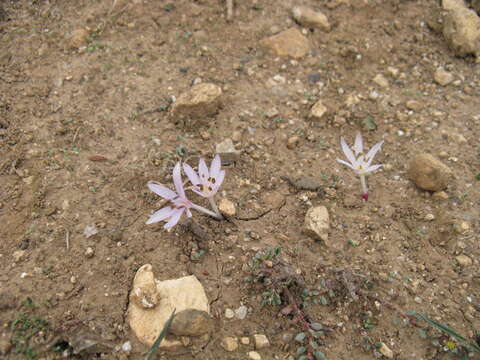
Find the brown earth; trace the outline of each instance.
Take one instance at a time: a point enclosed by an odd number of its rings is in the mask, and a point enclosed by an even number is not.
[[[333,269],[359,274],[375,283],[373,293],[381,302],[338,294],[327,304],[312,304],[304,309],[309,317],[334,329],[325,336],[321,349],[328,359],[371,359],[379,355],[374,345],[383,342],[392,350],[395,359],[449,359],[447,338],[434,331],[428,332],[439,344],[420,336],[417,329],[402,319],[399,311],[417,311],[445,324],[472,340],[480,329],[479,216],[480,128],[480,68],[473,58],[456,58],[438,30],[441,9],[436,1],[380,0],[304,1],[300,3],[322,11],[333,25],[330,32],[305,29],[310,46],[309,54],[296,60],[269,54],[260,45],[261,39],[292,27],[304,30],[290,18],[295,1],[237,0],[232,22],[225,20],[225,2],[217,0],[43,1],[5,0],[0,11],[0,311],[3,359],[62,358],[50,345],[73,345],[83,333],[99,342],[91,354],[81,353],[82,358],[140,359],[147,348],[136,340],[125,319],[129,292],[136,269],[149,262],[160,280],[195,274],[206,289],[217,327],[207,346],[199,350],[188,347],[177,353],[161,352],[161,359],[245,359],[254,346],[241,344],[237,351],[227,352],[219,345],[224,337],[266,334],[271,346],[258,351],[263,359],[294,359],[297,346],[285,336],[301,331],[277,306],[261,306],[262,297],[245,282],[245,263],[262,247],[281,247],[283,260],[293,265],[310,289],[332,278]],[[212,159],[216,144],[232,137],[241,153],[238,162],[225,168],[227,173],[221,195],[235,202],[239,218],[219,222],[197,213],[195,218],[209,236],[200,242],[184,224],[167,233],[160,224],[145,226],[149,214],[160,207],[160,200],[145,187],[148,181],[170,183],[173,164],[182,159],[194,165],[199,155]],[[223,88],[222,106],[218,114],[193,127],[172,120],[169,103],[190,88],[194,82],[211,82]],[[338,143],[341,135],[351,143],[357,130],[362,130],[369,146],[382,139],[386,141],[376,160],[386,165],[369,178],[370,201],[362,202],[358,178],[334,159],[343,157]],[[444,193],[434,195],[418,189],[407,177],[408,161],[419,152],[431,153],[452,169],[455,176]],[[311,204],[329,208],[331,227],[328,246],[303,234],[304,217]],[[18,324],[25,324],[25,316],[48,321],[27,343],[37,353],[15,354],[25,348],[18,339]],[[285,178],[310,175],[322,183],[318,191],[297,190]],[[319,98],[330,111],[319,121],[308,120],[309,109]],[[440,66],[454,74],[454,81],[445,87],[435,83],[433,73]],[[237,309],[242,303],[251,309],[245,320],[226,320],[225,308]],[[87,225],[98,227],[98,234],[88,238],[83,233]],[[129,354],[114,348],[128,341],[134,347]],[[372,81],[380,73],[389,81],[385,88]]]

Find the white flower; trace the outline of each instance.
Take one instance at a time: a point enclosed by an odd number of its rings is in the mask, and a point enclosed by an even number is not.
[[[370,149],[366,155],[363,152],[363,141],[361,133],[357,133],[355,141],[353,148],[353,152],[346,143],[344,138],[341,136],[341,143],[342,149],[349,162],[342,160],[337,158],[337,161],[349,167],[355,171],[359,175],[365,175],[376,170],[383,165],[371,165],[373,159],[376,154],[381,148],[384,142],[384,140],[376,144]]]
[[[381,167],[381,164],[375,165],[371,165],[374,157],[381,148],[384,142],[384,141],[377,143],[369,150],[367,154],[364,154],[363,149],[363,140],[361,134],[357,133],[352,151],[342,136],[341,139],[341,147],[348,161],[348,162],[337,158],[337,161],[353,169],[360,177],[363,192],[362,197],[366,200],[368,200],[368,188],[367,188],[365,176]]]

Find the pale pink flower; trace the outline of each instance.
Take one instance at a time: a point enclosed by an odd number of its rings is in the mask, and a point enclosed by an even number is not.
[[[367,154],[364,154],[363,149],[363,141],[361,133],[357,133],[352,151],[342,136],[341,139],[341,147],[348,161],[348,162],[337,158],[337,161],[351,168],[359,175],[361,180],[363,193],[362,196],[365,200],[368,200],[368,188],[367,188],[365,176],[381,167],[383,165],[371,165],[374,157],[381,148],[384,142],[384,141],[377,143],[369,150]]]
[[[219,155],[217,154],[212,161],[210,168],[209,170],[203,158],[199,159],[198,174],[194,171],[192,167],[184,162],[183,168],[186,174],[193,186],[191,188],[194,192],[203,197],[208,198],[212,198],[216,194],[224,179],[225,175],[225,171],[221,169],[221,160]]]
[[[178,223],[182,215],[186,213],[188,217],[192,216],[190,209],[194,206],[191,201],[187,199],[184,189],[181,177],[181,168],[180,163],[177,163],[173,170],[173,181],[175,186],[176,192],[162,185],[150,183],[148,186],[150,190],[165,199],[170,201],[171,205],[165,207],[155,212],[148,220],[145,224],[150,224],[161,221],[166,220],[167,222],[164,226],[165,229],[170,229]]]

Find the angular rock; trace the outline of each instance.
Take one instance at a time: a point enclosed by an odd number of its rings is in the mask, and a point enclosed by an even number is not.
[[[72,32],[72,33],[69,39],[69,45],[70,49],[77,49],[81,47],[85,46],[89,43],[88,42],[89,31],[85,29],[77,29]]]
[[[318,121],[322,119],[327,112],[328,111],[327,107],[323,104],[321,100],[318,100],[312,107],[310,111],[309,117],[311,120]]]
[[[221,102],[222,89],[217,85],[210,83],[201,83],[194,86],[189,90],[179,96],[179,97],[172,107],[172,115],[175,122],[180,119],[185,120],[191,120],[197,122],[214,115],[218,112]]]
[[[270,346],[270,344],[268,338],[263,334],[255,334],[253,335],[254,339],[255,347],[256,350],[265,348]]]
[[[14,251],[12,256],[15,262],[19,262],[24,259],[26,252],[25,250],[18,250]]]
[[[422,102],[414,100],[410,100],[406,102],[406,107],[411,110],[417,111],[422,110],[424,105]]]
[[[287,148],[290,149],[294,149],[298,144],[300,140],[300,139],[297,135],[290,137],[287,141]]]
[[[305,6],[295,6],[292,10],[292,15],[295,20],[300,24],[306,27],[317,28],[327,32],[331,30],[331,26],[326,15],[320,12],[317,12],[310,8]]]
[[[188,309],[180,312],[176,314],[172,322],[170,330],[172,334],[180,336],[200,336],[212,332],[214,325],[213,319],[209,313],[205,311],[201,311],[196,309]]]
[[[232,352],[238,349],[238,340],[236,337],[226,336],[228,337],[224,337],[221,343],[221,346],[227,351]]]
[[[456,4],[450,4],[450,9],[445,15],[443,21],[443,35],[455,52],[457,56],[474,55],[480,58],[480,18],[475,11],[467,8],[464,3],[463,6]]]
[[[434,75],[434,79],[438,84],[442,86],[446,86],[452,82],[454,78],[452,74],[444,69],[443,68],[439,68],[435,71]]]
[[[233,217],[236,215],[236,211],[235,204],[231,201],[227,199],[223,198],[219,201],[218,207],[221,214],[228,218]]]
[[[469,257],[465,255],[460,255],[455,258],[459,265],[464,267],[471,266],[473,263],[472,259]]]
[[[254,360],[260,360],[262,359],[260,354],[258,352],[254,351],[250,351],[249,353],[248,351],[248,355],[249,359]]]
[[[387,79],[381,74],[377,74],[374,78],[373,81],[378,85],[381,87],[386,88],[389,86],[389,83]]]
[[[415,184],[418,187],[424,190],[435,191],[439,191],[445,189],[448,185],[452,177],[452,172],[450,168],[434,157],[432,155],[423,153],[415,156],[409,166],[408,174],[410,178]]]
[[[11,338],[11,336],[10,335],[6,333],[2,333],[0,337],[0,355],[6,356],[10,351],[12,347]]]
[[[379,349],[378,349],[381,354],[387,358],[392,359],[394,356],[393,351],[389,348],[388,347],[385,343],[381,342],[380,345]]]
[[[185,310],[194,309],[204,312],[209,313],[209,303],[202,285],[194,275],[177,279],[161,281],[154,279],[151,265],[147,264],[138,269],[133,282],[133,286],[130,296],[130,302],[128,310],[128,321],[131,328],[141,343],[151,347],[175,308],[178,315]],[[160,348],[169,348],[181,346],[181,342],[177,339],[173,338],[166,338],[161,344]],[[197,319],[196,325],[204,320],[199,320],[202,316],[201,314]],[[155,284],[157,293],[154,293],[153,284]],[[210,328],[206,325],[205,329]]]
[[[232,319],[235,315],[234,311],[232,309],[228,308],[226,309],[225,310],[225,317],[228,319]]]
[[[238,160],[240,153],[238,150],[236,150],[234,145],[232,139],[228,138],[216,145],[216,153],[220,155],[222,162],[222,164],[229,164],[234,163]]]
[[[329,221],[329,214],[327,208],[324,206],[317,206],[309,209],[305,217],[304,232],[309,236],[313,238],[322,240],[326,243],[328,243],[328,234],[330,226]]]
[[[247,307],[243,305],[240,306],[240,307],[235,310],[235,314],[238,319],[241,320],[245,319],[247,315],[248,311]]]
[[[308,39],[302,35],[300,31],[294,28],[291,28],[280,33],[276,35],[261,40],[260,45],[270,51],[277,56],[289,56],[295,59],[299,59],[307,55],[310,50],[310,45]]]
[[[442,8],[445,10],[454,10],[460,8],[465,8],[465,4],[464,0],[442,0]]]

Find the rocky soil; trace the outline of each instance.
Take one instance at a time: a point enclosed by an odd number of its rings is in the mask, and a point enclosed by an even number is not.
[[[477,0],[338,0],[318,1],[122,0],[104,1],[82,0],[6,0],[0,3],[0,355],[1,359],[143,359],[160,328],[150,320],[169,318],[165,311],[185,294],[169,339],[158,352],[158,359],[373,359],[460,359],[465,345],[412,314],[420,313],[455,330],[475,346],[479,341],[480,171],[480,8]],[[172,186],[172,169],[179,160],[196,167],[201,156],[209,161],[219,152],[226,175],[216,199],[227,220],[219,221],[195,211],[192,223],[184,220],[168,232],[161,223],[146,225],[148,217],[166,204],[146,187],[150,181]],[[351,147],[358,132],[362,132],[365,149],[384,141],[373,163],[384,165],[368,176],[369,201],[362,200],[359,176],[335,159],[346,159],[339,144],[342,136]],[[133,286],[138,269],[151,271],[142,286]],[[195,291],[181,288],[180,277],[194,283]],[[199,196],[189,193],[194,201],[204,204]],[[183,290],[168,291],[169,283]],[[308,348],[314,335],[316,350]]]

